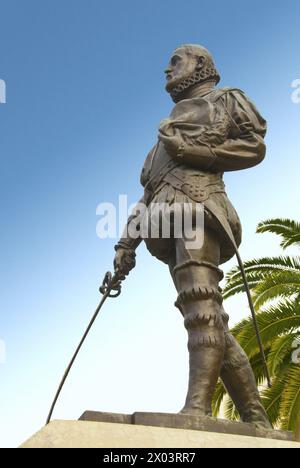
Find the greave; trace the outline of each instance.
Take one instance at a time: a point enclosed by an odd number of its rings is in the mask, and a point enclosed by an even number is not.
[[[197,345],[197,347],[189,348],[189,378],[188,391],[184,407],[180,412],[202,416],[212,416],[212,398],[219,376],[224,350],[223,346],[205,346]],[[198,333],[203,335],[203,329]]]
[[[221,378],[240,415],[242,421],[256,424],[258,427],[262,427],[268,429],[272,428],[260,398],[255,379],[250,363],[247,356],[242,348],[231,334],[227,333],[225,335],[226,345],[224,359],[221,370]]]
[[[224,355],[224,348],[225,344],[223,323],[220,314],[220,307],[221,297],[217,290],[211,290],[198,288],[197,291],[195,289],[188,294],[186,293],[179,297],[180,308],[184,316],[184,321],[188,334],[189,366],[189,378],[188,391],[184,408],[180,411],[183,413],[194,414],[201,416],[210,416],[212,412],[211,404],[214,391],[220,374],[220,370]]]

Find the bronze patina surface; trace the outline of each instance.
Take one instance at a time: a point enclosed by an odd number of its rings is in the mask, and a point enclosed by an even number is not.
[[[148,206],[152,203],[165,203],[169,205],[189,203],[193,206],[201,203],[204,208],[204,243],[199,249],[190,248],[188,240],[184,235],[180,238],[130,237],[128,229],[116,245],[115,270],[127,275],[135,265],[135,250],[143,240],[151,254],[168,265],[178,296],[176,304],[182,315],[188,334],[189,366],[189,381],[186,402],[180,413],[196,417],[210,417],[212,398],[219,376],[233,400],[242,420],[269,429],[270,424],[261,402],[249,361],[245,353],[228,329],[228,316],[223,307],[222,294],[219,284],[223,276],[219,266],[234,256],[233,242],[238,247],[241,242],[241,222],[226,194],[223,179],[224,172],[246,169],[259,164],[265,157],[265,146],[266,122],[244,92],[238,89],[215,87],[221,79],[211,55],[204,47],[196,45],[182,45],[175,50],[165,71],[167,80],[166,88],[175,104],[169,117],[163,120],[159,126],[158,141],[146,158],[141,175],[141,183],[145,190],[141,202]],[[134,215],[128,219],[127,228],[136,221]]]

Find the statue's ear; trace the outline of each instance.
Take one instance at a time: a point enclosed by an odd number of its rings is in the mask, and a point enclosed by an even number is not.
[[[203,68],[205,60],[205,57],[204,56],[200,56],[198,57],[197,58],[197,63],[196,68],[199,69]]]

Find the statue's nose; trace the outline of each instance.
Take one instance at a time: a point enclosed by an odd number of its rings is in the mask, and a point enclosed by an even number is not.
[[[169,67],[165,69],[164,72],[166,74],[168,74],[172,72],[172,69]]]

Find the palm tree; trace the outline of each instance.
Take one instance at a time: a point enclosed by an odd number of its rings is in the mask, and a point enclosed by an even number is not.
[[[245,262],[245,269],[252,294],[254,305],[258,315],[258,322],[273,383],[272,389],[264,388],[265,378],[262,367],[261,359],[251,318],[244,319],[233,328],[232,333],[244,349],[250,360],[258,386],[263,388],[261,394],[263,403],[272,424],[282,429],[296,431],[297,426],[300,422],[300,363],[296,360],[300,344],[300,257],[284,255],[276,257],[266,257]],[[258,233],[270,232],[281,236],[281,246],[283,250],[290,246],[300,246],[300,224],[292,220],[284,219],[270,219],[260,223],[257,228]],[[220,407],[225,397],[225,415],[230,419],[237,419],[238,415],[231,400],[221,382],[219,382],[214,396],[213,407],[215,417],[219,413]],[[226,276],[226,285],[223,292],[225,299],[244,291],[244,284],[238,267],[234,267]]]

